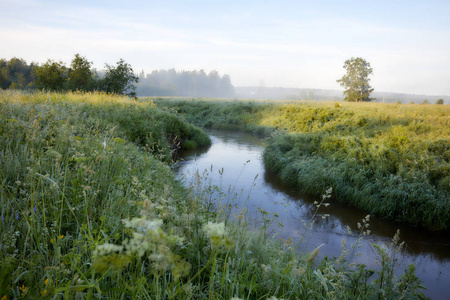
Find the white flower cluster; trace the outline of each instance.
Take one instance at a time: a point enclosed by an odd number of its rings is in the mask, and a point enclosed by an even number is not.
[[[98,245],[97,247],[93,254],[95,256],[101,256],[110,254],[116,252],[122,252],[123,250],[123,246],[120,246],[108,243],[104,243],[106,244]]]
[[[233,248],[234,244],[226,235],[226,231],[224,222],[219,223],[209,222],[207,224],[203,225],[202,230],[209,236],[210,240],[211,246],[220,251],[226,250],[230,250]]]
[[[146,233],[153,232],[158,235],[159,230],[164,222],[160,219],[150,220],[148,220],[144,218],[134,218],[131,220],[125,220],[127,219],[122,220],[125,226],[129,228],[132,228],[139,232]]]
[[[218,223],[209,222],[203,226],[203,228],[204,232],[212,238],[214,237],[217,238],[222,238],[225,234],[225,226],[224,222]]]

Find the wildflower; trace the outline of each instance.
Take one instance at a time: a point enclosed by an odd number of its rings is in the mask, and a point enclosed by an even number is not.
[[[313,262],[315,258],[318,254],[319,252],[320,246],[318,247],[312,251],[310,255],[309,256],[306,261],[308,264]]]
[[[158,235],[158,231],[163,223],[162,219],[148,220],[144,218],[134,218],[131,220],[122,220],[125,226],[129,228],[133,228],[143,233],[153,232]]]
[[[241,222],[241,226],[243,224],[244,220],[245,207],[244,207],[241,212],[238,218]]]
[[[50,241],[52,244],[54,241],[53,237]]]
[[[306,271],[305,270],[304,268],[300,267],[297,268],[293,267],[291,272],[292,274],[292,276],[300,276],[304,275]]]
[[[234,245],[234,243],[226,237],[225,236],[226,232],[225,231],[225,226],[224,222],[218,223],[209,222],[203,226],[203,230],[210,238],[211,244],[215,247],[224,246],[226,250],[231,250]]]
[[[108,243],[104,243],[106,244],[100,245],[99,244],[94,252],[94,256],[101,256],[110,254],[114,252],[119,252],[119,253],[123,251],[123,246],[119,246],[112,244]]]
[[[207,224],[203,226],[203,230],[211,237],[223,237],[225,233],[225,225],[223,222],[219,223],[208,222]]]
[[[46,286],[47,284],[48,286],[49,281],[48,277],[44,282]]]
[[[47,290],[45,290],[41,292],[41,296],[43,297],[48,293]]]
[[[16,220],[20,219],[19,218],[19,214],[17,212],[16,214]]]
[[[347,232],[350,236],[352,233],[352,232],[349,226],[347,226]]]
[[[2,300],[7,300],[7,298],[5,294],[1,299]]]
[[[58,239],[62,240],[64,237],[64,235],[62,235],[58,237],[60,238]]]
[[[4,217],[5,216],[1,215],[1,220],[3,224],[4,221]]]
[[[264,273],[268,274],[269,273],[273,270],[272,269],[271,265],[269,265],[261,264],[261,268],[263,269]]]
[[[22,296],[25,295],[26,292],[28,288],[24,285],[23,285],[20,287],[19,288],[22,294]]]

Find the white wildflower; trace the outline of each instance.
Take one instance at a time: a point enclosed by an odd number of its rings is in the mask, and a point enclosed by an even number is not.
[[[211,237],[223,237],[225,233],[225,225],[223,222],[219,223],[208,222],[208,223],[203,226],[203,230]]]
[[[112,244],[106,243],[102,245],[98,245],[95,251],[94,252],[94,256],[100,256],[107,255],[114,252],[122,252],[123,250],[123,246],[113,245],[115,244]]]
[[[122,220],[125,226],[129,228],[133,228],[138,231],[145,233],[153,232],[157,234],[163,223],[163,221],[159,219],[152,220],[148,220],[144,218],[133,218],[132,220],[128,220],[126,219]]]

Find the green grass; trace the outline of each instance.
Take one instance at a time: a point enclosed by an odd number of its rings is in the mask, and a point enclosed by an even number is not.
[[[212,194],[217,188],[203,185],[208,180],[197,173],[190,189],[175,178],[170,166],[172,152],[180,146],[190,148],[209,144],[209,138],[199,129],[183,121],[176,115],[157,108],[150,102],[136,102],[131,99],[102,94],[0,92],[0,269],[0,298],[5,299],[39,298],[90,299],[96,298],[115,299],[227,299],[238,297],[242,299],[293,298],[323,299],[344,298],[397,298],[403,295],[412,298],[421,297],[421,288],[412,265],[399,279],[393,275],[399,248],[396,238],[391,248],[374,246],[379,255],[380,267],[374,270],[351,263],[350,258],[355,254],[347,247],[335,259],[316,260],[317,252],[299,254],[292,241],[279,242],[268,236],[264,230],[253,232],[246,229],[245,214],[237,224],[229,220],[227,211],[210,211],[208,201],[224,201],[224,193]],[[365,234],[361,231],[354,236]]]
[[[265,166],[278,174],[288,184],[299,187],[305,192],[316,195],[322,194],[327,187],[333,187],[334,198],[382,217],[431,230],[448,230],[450,223],[450,107],[438,105],[410,105],[371,103],[290,102],[205,101],[160,99],[154,102],[159,106],[169,108],[185,116],[186,120],[200,126],[245,130],[272,137],[268,140],[264,155]]]

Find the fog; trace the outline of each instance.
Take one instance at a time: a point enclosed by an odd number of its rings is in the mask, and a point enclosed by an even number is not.
[[[173,1],[169,2],[137,1],[118,2],[90,1],[20,1],[4,0],[2,4],[2,17],[0,21],[0,55],[4,58],[20,57],[29,62],[43,62],[48,58],[61,60],[67,64],[77,52],[95,62],[94,68],[101,69],[105,63],[115,62],[122,58],[133,66],[135,70],[149,74],[156,70],[204,70],[208,74],[212,69],[229,76],[234,87],[250,86],[257,87],[262,80],[267,87],[279,87],[324,90],[339,90],[336,80],[343,76],[343,62],[352,57],[362,57],[372,64],[374,73],[371,83],[375,91],[382,91],[426,95],[450,95],[450,55],[450,17],[450,2],[437,0],[404,2],[397,1],[353,3],[354,1],[281,1],[272,2],[236,1],[228,2],[206,1]],[[287,93],[299,97],[298,93]]]

